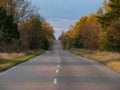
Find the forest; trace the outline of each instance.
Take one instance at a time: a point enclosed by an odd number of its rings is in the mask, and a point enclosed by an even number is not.
[[[96,14],[91,13],[90,15],[81,17],[80,20],[75,23],[75,25],[71,25],[71,26],[67,32],[63,32],[59,38],[61,40],[63,48],[66,49],[76,48],[81,49],[81,48],[83,49],[98,50],[105,51],[109,51],[120,52],[120,0],[104,0],[102,8],[101,6],[96,13]]]
[[[35,6],[32,6],[30,1],[26,0],[0,0],[0,52],[18,52],[24,50],[30,50],[43,49],[47,50],[51,48],[52,45],[54,40],[55,40],[53,27],[45,20],[45,18],[38,13],[38,10],[39,8]]]

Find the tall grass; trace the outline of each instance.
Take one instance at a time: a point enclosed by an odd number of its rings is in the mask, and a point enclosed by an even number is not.
[[[107,52],[103,51],[105,52],[95,51],[83,49],[71,49],[70,51],[75,54],[85,57],[92,59],[105,65],[119,72],[120,72],[120,53],[114,52]]]
[[[0,53],[0,72],[12,67],[26,61],[33,57],[34,57],[41,54],[45,52],[44,50],[36,50],[38,51],[34,50],[36,51],[26,51],[19,53]]]
[[[25,53],[0,53],[0,59],[12,59],[22,57],[26,55]]]

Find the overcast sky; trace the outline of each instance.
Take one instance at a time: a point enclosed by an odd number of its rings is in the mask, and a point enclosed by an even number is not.
[[[53,27],[55,31],[55,35],[57,39],[63,30],[66,31],[69,29],[70,25],[74,25],[76,21],[80,19],[82,16],[86,16],[90,14],[91,13],[96,13],[97,10],[101,7],[104,0],[30,0],[32,1],[32,5],[35,5],[40,8],[39,11],[40,14],[45,17],[45,18]]]

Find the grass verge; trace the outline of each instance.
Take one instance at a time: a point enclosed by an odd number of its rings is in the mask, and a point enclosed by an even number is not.
[[[120,53],[112,52],[104,52],[96,51],[81,49],[72,49],[69,51],[75,54],[79,55],[83,57],[89,58],[101,63],[117,71],[118,72],[120,72]]]
[[[0,72],[4,71],[12,67],[24,62],[28,60],[29,60],[29,59],[44,53],[46,51],[42,50],[39,50],[35,51],[26,51],[19,53],[0,53]]]

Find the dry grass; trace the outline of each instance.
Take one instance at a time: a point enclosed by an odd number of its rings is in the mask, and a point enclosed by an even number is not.
[[[12,59],[21,57],[25,56],[25,53],[0,53],[0,59]]]
[[[7,67],[12,67],[13,65],[13,63],[6,63],[4,64],[0,64],[0,69],[1,71],[5,69]]]
[[[106,65],[111,68],[119,72],[120,72],[120,53],[110,52],[104,52],[96,51],[81,49],[74,49],[70,50],[72,53],[85,57],[92,59]]]
[[[36,51],[25,51],[21,53],[0,53],[0,72],[12,67],[16,65],[26,61],[33,57],[34,57],[41,54],[45,52],[44,50],[38,50]]]

